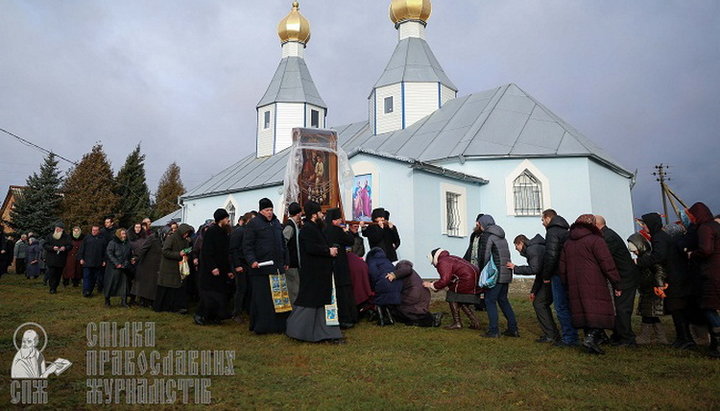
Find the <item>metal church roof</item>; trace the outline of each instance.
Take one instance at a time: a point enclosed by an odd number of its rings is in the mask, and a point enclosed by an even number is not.
[[[437,82],[441,83],[455,91],[459,90],[449,78],[434,55],[429,45],[424,39],[414,37],[410,37],[399,41],[383,73],[374,86],[376,88],[402,82]]]
[[[439,166],[443,163],[457,159],[462,161],[475,159],[585,157],[591,158],[619,174],[630,178],[632,174],[617,163],[607,153],[514,84],[508,84],[493,89],[450,100],[439,109],[405,129],[374,136],[367,121],[336,127],[340,144],[350,157],[362,153],[388,158],[409,163],[418,168],[428,165]],[[187,193],[184,197],[189,198],[241,191],[282,184],[289,149],[268,157],[256,158],[254,152]],[[463,175],[448,175],[453,178],[466,179],[478,178],[477,183],[484,181],[478,177]]]
[[[309,70],[305,62],[304,58],[291,56],[282,59],[264,95],[256,107],[260,107],[277,102],[309,103],[323,108],[327,108],[314,83]]]

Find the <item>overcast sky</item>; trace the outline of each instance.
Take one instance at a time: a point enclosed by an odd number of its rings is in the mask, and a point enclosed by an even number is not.
[[[178,161],[186,187],[192,188],[255,149],[255,109],[280,60],[281,50],[276,32],[277,22],[289,12],[291,1],[283,0],[0,0],[0,126],[69,158],[78,159],[97,142],[102,142],[116,172],[136,143],[141,142],[152,192],[169,162]],[[516,0],[435,0],[426,38],[461,96],[514,82],[611,154],[624,167],[639,174],[633,194],[636,214],[661,209],[659,189],[651,173],[658,162],[670,163],[671,185],[688,202],[705,201],[715,213],[720,213],[719,161],[720,157],[720,0],[678,0],[534,1]],[[313,34],[305,55],[318,89],[329,107],[328,125],[338,125],[367,119],[367,97],[397,43],[397,33],[388,18],[389,0],[301,0],[301,12],[310,20]],[[44,155],[0,133],[0,188],[21,183],[41,164]]]

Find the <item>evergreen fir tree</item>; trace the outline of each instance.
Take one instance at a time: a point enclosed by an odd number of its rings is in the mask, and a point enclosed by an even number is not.
[[[129,228],[133,224],[140,221],[144,218],[150,216],[150,196],[147,184],[144,163],[145,156],[140,153],[140,145],[138,144],[134,150],[128,156],[125,163],[118,173],[116,179],[116,193],[119,198],[117,218],[121,227]]]
[[[161,177],[156,195],[155,212],[154,218],[158,218],[168,214],[180,208],[177,202],[178,197],[185,193],[185,187],[184,187],[180,177],[180,168],[174,161]]]
[[[95,224],[102,225],[104,218],[113,213],[118,203],[118,198],[114,191],[114,179],[111,167],[101,144],[96,144],[89,153],[85,154],[80,162],[69,172],[63,188],[64,198],[62,215],[67,225],[80,225],[85,232],[89,232],[91,226]]]
[[[22,193],[16,201],[10,215],[12,221],[11,226],[17,231],[23,233],[32,232],[42,236],[49,234],[53,229],[55,222],[59,220],[60,209],[62,198],[60,194],[60,186],[62,182],[59,171],[57,167],[58,163],[54,154],[50,153],[45,159],[38,173],[33,173],[26,181],[27,188]]]

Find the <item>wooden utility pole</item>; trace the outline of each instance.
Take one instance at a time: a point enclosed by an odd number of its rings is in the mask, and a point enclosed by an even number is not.
[[[662,200],[663,202],[663,208],[664,212],[665,224],[669,224],[669,219],[667,205],[667,195],[665,182],[668,175],[666,169],[670,167],[661,163],[655,166],[657,171],[652,173],[656,177],[656,181],[660,182]]]

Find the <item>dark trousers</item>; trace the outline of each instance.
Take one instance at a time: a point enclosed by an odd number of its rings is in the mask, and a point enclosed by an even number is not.
[[[535,295],[535,298],[533,302],[533,307],[535,311],[539,325],[545,337],[555,340],[559,340],[559,332],[552,312],[551,305],[553,304],[552,285],[543,283]]]
[[[50,290],[57,290],[58,285],[59,285],[63,270],[63,267],[59,267],[47,266],[47,273],[49,281]]]
[[[18,274],[25,274],[26,268],[26,259],[24,258],[16,258],[15,261],[15,273]]]
[[[634,306],[636,291],[636,287],[632,287],[627,289],[623,289],[620,297],[614,297],[616,314],[615,319],[615,323],[613,339],[621,343],[635,343],[635,335],[632,330],[631,321]]]
[[[508,330],[515,331],[518,329],[517,322],[511,305],[508,298],[509,283],[501,284],[499,283],[485,293],[486,308],[489,321],[488,333],[499,333],[498,318],[498,304],[506,319],[508,324]]]
[[[236,285],[234,297],[234,303],[233,316],[239,316],[244,312],[249,313],[250,292],[250,288],[248,284],[248,277],[246,273],[239,273],[235,272],[235,285]]]
[[[92,292],[99,277],[101,278],[104,267],[83,267],[83,292],[86,293],[92,293]]]

